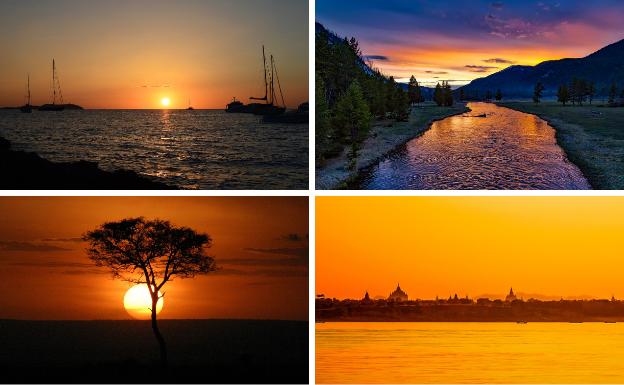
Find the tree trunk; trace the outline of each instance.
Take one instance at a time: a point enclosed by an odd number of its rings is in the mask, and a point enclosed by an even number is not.
[[[168,364],[167,351],[166,343],[158,327],[157,320],[156,305],[157,307],[158,297],[156,293],[156,299],[152,298],[151,321],[152,328],[159,345],[160,352],[161,366],[164,368],[166,368]]]

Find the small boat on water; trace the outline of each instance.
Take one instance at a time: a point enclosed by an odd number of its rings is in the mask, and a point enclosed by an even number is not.
[[[283,114],[286,110],[278,74],[273,55],[270,56],[270,68],[267,68],[267,60],[264,46],[262,47],[263,55],[263,64],[265,95],[262,97],[250,97],[249,100],[260,101],[264,101],[264,103],[255,102],[247,105],[235,99],[227,105],[225,111],[229,113],[250,113],[263,116],[270,115],[276,115]],[[282,103],[281,105],[277,105],[277,93],[275,87],[276,80]]]
[[[296,124],[302,124],[309,123],[309,103],[305,102],[300,105],[297,110],[293,111],[288,111],[282,114],[275,114],[267,115],[263,116],[262,123],[273,123]]]
[[[53,96],[51,104],[45,104],[39,107],[39,111],[63,111],[67,109],[78,110],[82,110],[83,108],[77,105],[73,104],[64,104],[62,91],[60,85],[60,83],[56,69],[55,60],[54,58],[52,61],[52,88]],[[57,98],[57,93],[60,100],[60,104],[56,104]]]
[[[32,113],[31,97],[30,86],[30,78],[28,73],[27,90],[27,104],[20,108],[20,111],[23,113]]]
[[[529,322],[525,321],[516,321],[517,324],[526,324]]]
[[[194,110],[194,109],[191,104],[191,100],[189,98],[189,108],[188,106],[187,110]]]

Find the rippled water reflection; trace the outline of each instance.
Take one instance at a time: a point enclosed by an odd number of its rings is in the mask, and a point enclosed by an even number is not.
[[[105,170],[128,169],[143,174],[160,177],[167,183],[183,188],[226,189],[308,189],[308,125],[261,124],[259,117],[247,114],[227,114],[221,111],[211,110],[182,111],[176,110],[86,110],[80,111],[21,113],[17,111],[0,111],[0,135],[12,141],[16,149],[35,151],[45,158],[54,161],[88,160],[97,162]]]
[[[590,189],[590,185],[576,166],[568,161],[563,151],[556,143],[554,129],[538,117],[487,103],[468,103],[473,112],[435,122],[423,135],[408,142],[405,147],[381,162],[363,175],[356,188],[369,189]],[[486,114],[485,118],[473,116]]]
[[[532,323],[524,324],[491,322],[487,323],[325,323],[316,325],[316,383],[624,383],[624,324],[586,323],[579,324],[561,323]]]

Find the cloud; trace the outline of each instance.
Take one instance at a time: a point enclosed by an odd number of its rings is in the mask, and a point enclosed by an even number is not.
[[[425,72],[425,73],[432,74],[440,75],[447,74],[449,73],[445,71],[434,71],[428,70],[426,71]]]
[[[499,67],[492,66],[488,66],[470,65],[466,65],[465,68],[472,72],[488,72],[493,69],[497,69]]]
[[[291,242],[300,242],[304,241],[304,237],[298,234],[294,233],[289,233],[291,234],[285,234],[278,239]],[[307,234],[305,238],[307,239]]]
[[[261,248],[246,248],[243,250],[256,253],[271,254],[275,254],[285,256],[303,257],[308,258],[308,247],[300,247],[298,248],[267,248],[269,249]]]
[[[390,61],[389,57],[381,55],[367,55],[363,57],[365,61],[366,60],[371,60],[386,61]]]
[[[75,243],[83,242],[83,239],[79,237],[74,237],[76,238],[45,238],[40,241],[45,242],[77,242]]]
[[[501,58],[491,58],[489,59],[484,59],[483,62],[490,63],[511,64],[514,64],[515,62],[513,61]]]
[[[0,250],[5,251],[11,251],[34,252],[54,252],[69,251],[70,249],[43,243],[28,242],[14,241],[0,241]]]

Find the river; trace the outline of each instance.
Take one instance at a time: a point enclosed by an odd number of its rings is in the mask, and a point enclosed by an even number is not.
[[[430,129],[420,136],[410,141],[376,165],[365,171],[352,187],[358,189],[387,189],[391,190],[412,189],[467,189],[476,190],[487,189],[530,190],[553,189],[557,190],[590,189],[590,185],[579,169],[567,159],[565,152],[557,145],[554,130],[548,123],[536,116],[487,103],[468,103],[471,112],[447,118],[433,123]]]
[[[523,324],[496,322],[482,323],[410,323],[406,322],[372,323],[324,323],[316,325],[316,383],[624,383],[624,323],[533,323]]]

